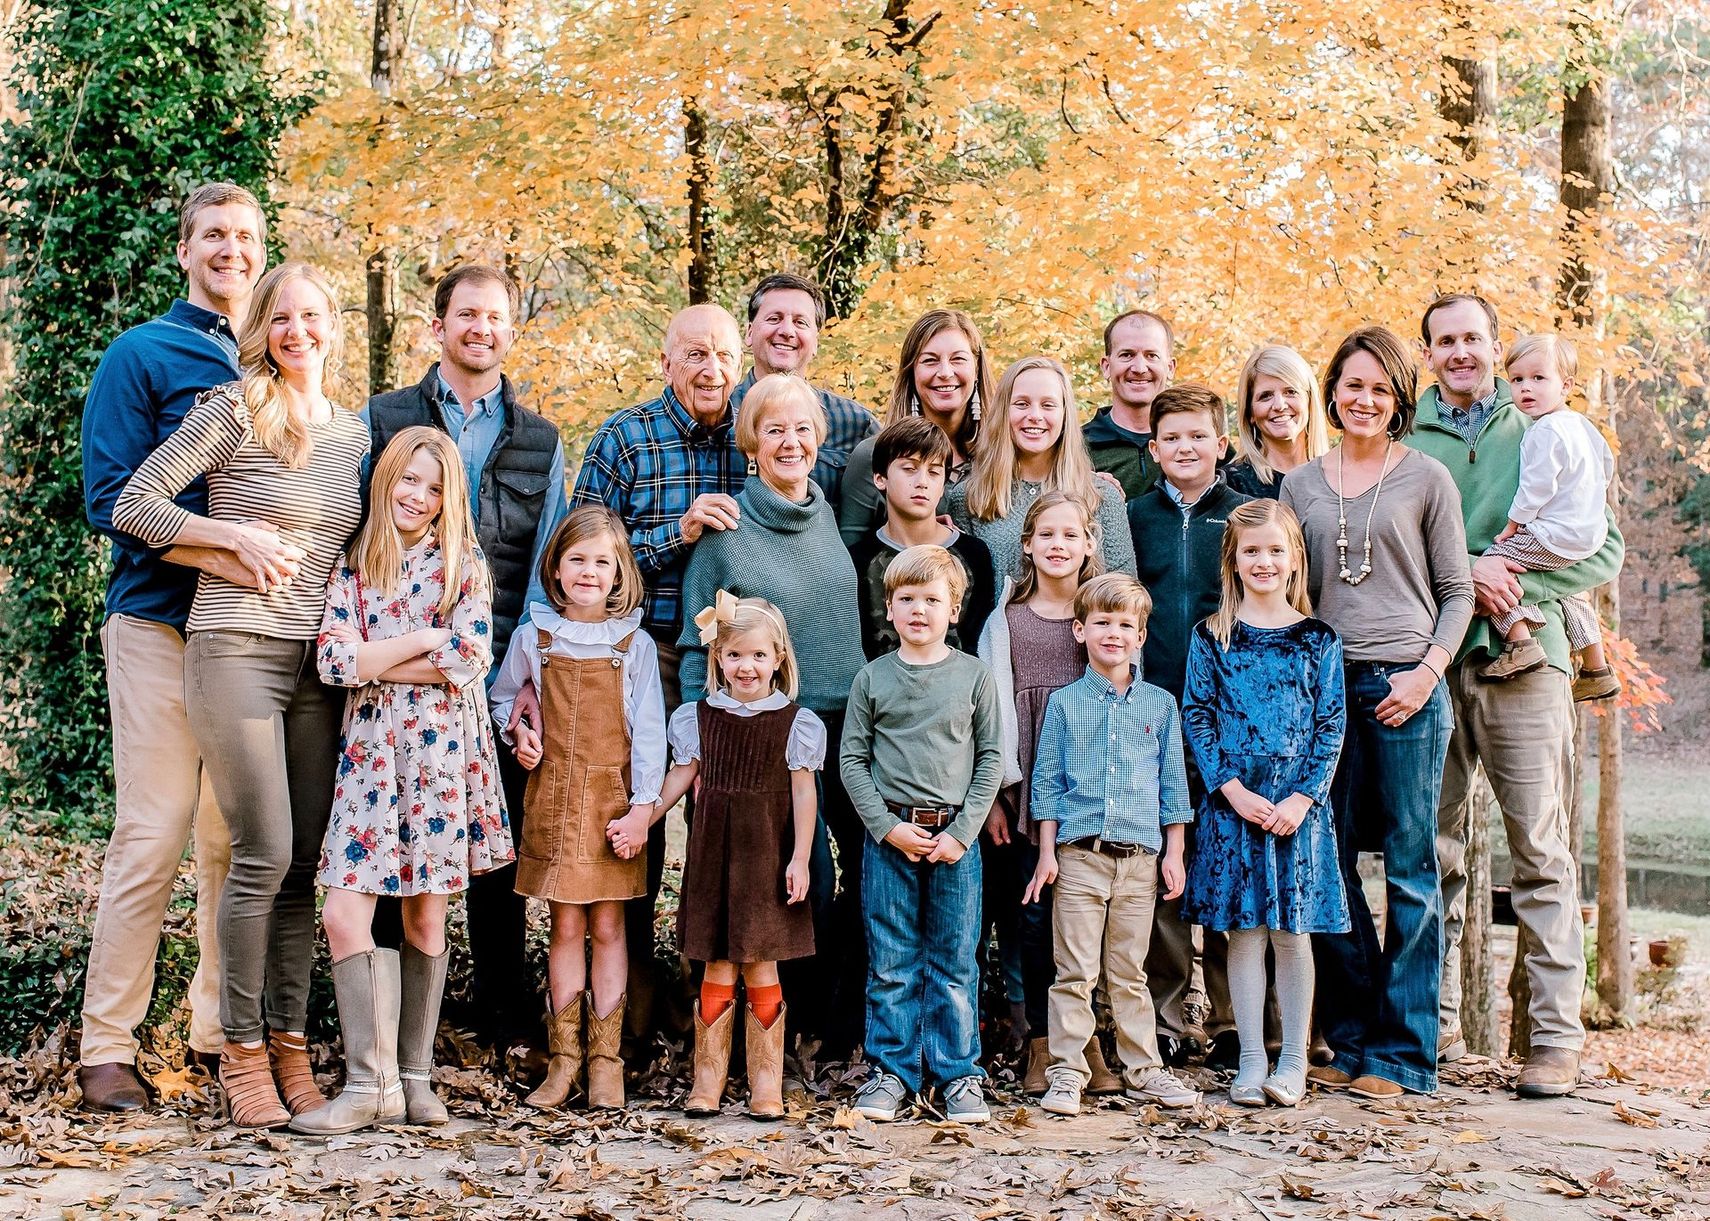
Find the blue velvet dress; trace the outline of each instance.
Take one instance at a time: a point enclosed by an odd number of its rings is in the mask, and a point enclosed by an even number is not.
[[[1350,928],[1329,797],[1346,725],[1342,647],[1334,630],[1311,617],[1284,628],[1257,628],[1237,621],[1226,651],[1204,621],[1195,627],[1190,644],[1182,709],[1184,732],[1206,786],[1196,817],[1194,855],[1188,866],[1182,918],[1218,931],[1266,927],[1294,933],[1343,932]],[[1276,836],[1239,817],[1218,789],[1233,777],[1267,801],[1278,802],[1296,792],[1312,797],[1313,806],[1293,836]]]

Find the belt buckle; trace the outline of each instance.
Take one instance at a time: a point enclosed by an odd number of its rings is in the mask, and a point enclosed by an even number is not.
[[[947,825],[950,820],[948,813],[942,807],[928,806],[908,806],[909,821],[913,825],[927,829],[939,829]]]

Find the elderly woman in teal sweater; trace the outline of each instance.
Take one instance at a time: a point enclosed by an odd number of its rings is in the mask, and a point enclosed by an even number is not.
[[[824,492],[810,479],[818,449],[828,430],[823,408],[809,384],[792,374],[773,374],[755,381],[737,417],[736,443],[749,459],[749,476],[737,500],[740,515],[737,529],[704,535],[692,553],[684,576],[681,680],[684,701],[703,698],[709,660],[693,618],[723,589],[739,597],[761,597],[777,606],[785,618],[799,670],[799,703],[821,717],[831,743],[839,741],[850,688],[865,659],[861,640],[857,575]],[[860,912],[860,865],[864,832],[834,768],[820,775],[820,829],[811,864],[818,956],[804,971],[785,970],[784,981],[798,1029],[821,1037],[823,1056],[851,1051],[860,1034],[864,1008],[866,960]],[[835,903],[831,858],[824,831],[838,842],[842,874]]]

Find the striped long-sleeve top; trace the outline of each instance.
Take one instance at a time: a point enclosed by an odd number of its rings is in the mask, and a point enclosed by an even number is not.
[[[355,412],[335,409],[329,421],[312,429],[312,450],[304,467],[290,469],[255,440],[237,382],[210,392],[187,414],[181,426],[146,459],[125,486],[113,509],[114,527],[154,547],[172,546],[191,514],[171,499],[199,476],[207,476],[210,518],[223,521],[266,520],[307,553],[294,581],[263,594],[201,572],[187,630],[233,630],[282,639],[313,639],[318,635],[332,566],[361,521],[360,471],[370,447],[370,432]]]

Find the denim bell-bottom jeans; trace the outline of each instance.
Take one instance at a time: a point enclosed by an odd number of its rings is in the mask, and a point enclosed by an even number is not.
[[[1435,847],[1438,800],[1453,722],[1446,688],[1440,681],[1420,710],[1398,727],[1379,723],[1373,711],[1389,695],[1389,676],[1412,666],[1377,662],[1350,662],[1345,666],[1349,723],[1332,793],[1341,868],[1353,927],[1347,933],[1313,935],[1318,1027],[1334,1053],[1334,1067],[1352,1076],[1375,1075],[1415,1092],[1432,1093],[1437,1087],[1438,1014],[1444,918]],[[1361,846],[1383,853],[1387,895],[1386,925],[1381,947],[1356,867]]]

